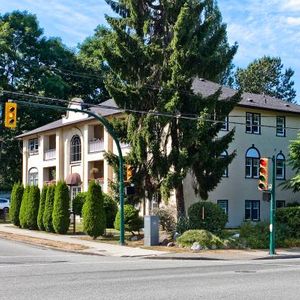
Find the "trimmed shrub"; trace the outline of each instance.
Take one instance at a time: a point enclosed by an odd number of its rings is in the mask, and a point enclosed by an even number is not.
[[[187,247],[191,247],[196,241],[203,248],[207,248],[212,249],[221,248],[225,247],[221,239],[207,230],[189,230],[185,232],[184,232],[182,236],[178,237],[176,241],[180,246]]]
[[[87,196],[87,192],[81,192],[76,195],[72,202],[73,204],[73,212],[77,215],[82,216],[82,209]]]
[[[43,223],[44,227],[47,232],[54,232],[52,221],[52,216],[54,200],[55,190],[55,185],[50,185],[47,189],[45,205],[43,217]]]
[[[143,225],[143,220],[139,215],[139,211],[129,204],[125,205],[124,206],[124,217],[125,231],[133,232],[131,233],[134,234],[134,231],[139,231],[139,230]],[[116,216],[114,224],[114,228],[117,230],[120,230],[120,210],[119,210]]]
[[[26,222],[29,229],[36,229],[38,228],[37,223],[37,219],[39,206],[40,198],[40,191],[38,187],[39,186],[34,186],[33,184],[30,188],[29,194],[27,202],[26,216],[27,218]]]
[[[224,229],[228,219],[227,215],[225,213],[218,205],[208,201],[200,201],[190,206],[188,210],[189,221],[190,223],[191,229],[204,229],[209,231],[213,233],[220,233]],[[202,218],[203,207],[204,209],[204,218]]]
[[[106,228],[113,228],[114,226],[114,222],[116,215],[118,211],[118,207],[117,203],[112,197],[107,194],[103,193],[103,205],[106,217]]]
[[[41,230],[45,230],[45,228],[43,222],[44,209],[45,209],[46,196],[48,187],[45,185],[42,190],[41,194],[39,207],[37,221],[38,228]]]
[[[163,208],[158,208],[153,210],[153,214],[159,217],[161,228],[162,226],[162,229],[168,232],[172,232],[175,230],[176,224],[176,223],[173,211],[169,210],[171,209]]]
[[[177,222],[176,225],[176,232],[180,233],[178,234],[182,234],[186,231],[190,230],[192,227],[191,225],[188,217],[184,217],[183,216],[179,217]]]
[[[10,205],[9,216],[12,223],[17,226],[20,226],[19,216],[22,200],[24,189],[23,185],[20,183],[15,183],[12,190]]]
[[[70,202],[69,191],[68,187],[65,182],[59,181],[55,189],[54,202],[53,206],[52,219],[53,227],[55,232],[61,234],[65,234],[68,230],[70,222],[70,210],[69,212]]]
[[[94,181],[89,184],[89,187],[86,200],[83,206],[83,224],[84,230],[87,234],[95,239],[99,236],[104,234],[106,226],[105,214],[103,204],[103,195],[101,190],[101,186]]]
[[[294,201],[296,202],[288,203],[287,202],[286,207],[299,207],[300,206],[300,202]]]
[[[294,238],[300,238],[300,208],[298,205],[297,207],[293,207],[281,208],[277,210],[276,211],[276,217],[277,223],[285,224],[288,227],[289,237]]]
[[[24,228],[28,228],[27,221],[27,206],[30,190],[30,186],[26,186],[24,191],[20,208],[19,219],[20,223],[20,227]]]

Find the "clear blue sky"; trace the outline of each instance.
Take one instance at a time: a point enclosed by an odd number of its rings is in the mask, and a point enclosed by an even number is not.
[[[227,23],[228,35],[230,44],[237,41],[239,45],[238,52],[235,57],[234,62],[236,66],[245,67],[256,58],[262,57],[263,55],[280,56],[285,67],[291,67],[295,72],[294,79],[298,103],[300,103],[300,0],[219,0],[218,3],[223,17],[223,21]],[[81,42],[88,36],[92,35],[95,28],[98,24],[105,24],[104,14],[113,14],[104,0],[0,0],[0,14],[17,10],[26,10],[37,15],[40,25],[44,30],[45,36],[56,36],[61,37],[64,43],[70,47],[76,48],[77,44]]]

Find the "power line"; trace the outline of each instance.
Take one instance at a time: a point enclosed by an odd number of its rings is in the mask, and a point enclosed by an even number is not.
[[[140,114],[145,115],[149,115],[165,117],[180,119],[197,121],[201,120],[202,121],[214,123],[220,123],[224,124],[226,123],[235,125],[252,126],[252,125],[245,122],[227,121],[222,121],[211,119],[199,117],[188,117],[183,115],[177,114],[172,114],[154,111],[145,111],[141,110],[125,109],[107,105],[87,103],[82,103],[90,107],[100,108],[117,111],[121,113],[125,113],[127,112]],[[63,103],[68,104],[79,104],[75,101],[69,101],[65,99],[54,98],[50,97],[46,97],[32,94],[3,90],[3,93],[20,96],[30,97],[39,100],[49,100],[55,102]],[[255,126],[265,128],[278,128],[277,126],[271,125],[266,125],[260,124]],[[295,130],[299,130],[299,128],[293,127],[284,127],[283,129]],[[244,116],[237,116],[240,117],[246,117]]]

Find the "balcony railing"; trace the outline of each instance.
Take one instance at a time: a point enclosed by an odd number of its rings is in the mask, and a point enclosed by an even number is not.
[[[56,159],[56,149],[49,149],[51,150],[46,150],[44,153],[44,160],[51,160]]]
[[[89,153],[100,152],[100,151],[104,151],[104,141],[99,139],[95,140],[90,140],[89,143]]]
[[[120,147],[123,149],[129,149],[130,148],[130,144],[124,143],[120,143]]]

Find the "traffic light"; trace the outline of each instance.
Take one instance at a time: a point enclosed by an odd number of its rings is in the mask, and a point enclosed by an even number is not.
[[[16,127],[17,115],[17,104],[15,103],[10,102],[6,102],[5,105],[5,127],[10,128],[14,128]]]
[[[267,191],[268,189],[268,158],[261,158],[259,162],[259,178],[258,189],[262,191]]]
[[[131,181],[132,177],[133,177],[133,167],[129,165],[127,165],[126,168],[126,181]]]

